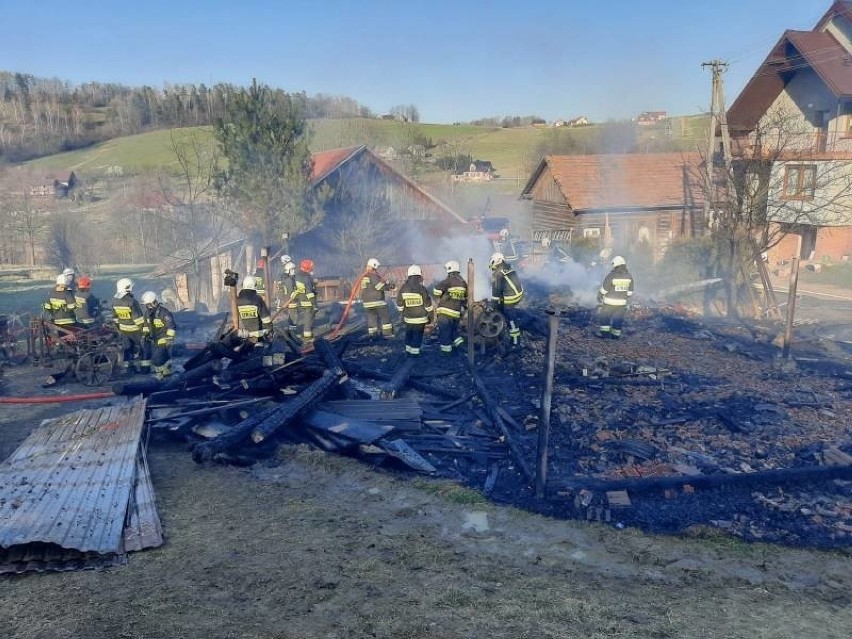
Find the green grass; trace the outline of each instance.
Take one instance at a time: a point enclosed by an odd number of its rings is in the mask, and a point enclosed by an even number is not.
[[[415,478],[412,482],[412,486],[427,493],[440,497],[452,503],[464,505],[488,506],[489,502],[480,492],[450,481]]]
[[[313,130],[312,149],[316,151],[366,144],[371,147],[386,146],[403,149],[417,139],[428,138],[437,146],[430,151],[435,155],[454,154],[471,154],[474,158],[491,161],[499,175],[516,189],[518,182],[522,186],[540,158],[535,153],[537,146],[552,133],[553,129],[530,127],[509,128],[417,123],[410,124],[387,120],[354,118],[339,120],[311,120]],[[156,131],[114,139],[83,149],[49,156],[25,163],[30,167],[55,171],[74,170],[83,175],[104,175],[108,167],[120,166],[126,174],[173,169],[176,165],[171,148],[172,135],[183,141],[194,131],[209,136],[210,126]],[[701,138],[706,127],[705,115],[671,119],[672,139],[682,146],[694,145],[694,141]],[[580,140],[595,134],[596,126],[571,131]],[[661,135],[658,127],[640,130],[640,137]]]
[[[815,272],[804,269],[800,269],[799,280],[805,283],[822,284],[847,288],[852,288],[852,263],[846,262],[834,263],[823,264],[820,272]]]

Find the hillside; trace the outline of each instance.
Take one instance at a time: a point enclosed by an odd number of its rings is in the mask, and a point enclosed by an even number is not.
[[[311,120],[314,133],[312,148],[316,151],[362,144],[372,147],[391,146],[397,149],[426,142],[437,145],[429,151],[435,155],[469,154],[476,158],[491,161],[502,178],[516,183],[524,181],[543,152],[558,152],[558,146],[569,136],[575,139],[574,146],[582,152],[600,132],[601,126],[592,126],[580,129],[562,129],[527,127],[511,128],[480,127],[468,125],[414,124],[379,119],[350,118]],[[185,139],[191,131],[210,131],[209,127],[161,130],[113,139],[84,149],[48,156],[25,163],[29,167],[48,170],[75,170],[84,174],[104,175],[108,167],[119,166],[127,174],[169,169],[175,163],[170,148],[172,138]],[[702,116],[689,116],[682,118],[672,118],[670,127],[641,128],[636,133],[639,147],[646,151],[664,142],[677,149],[693,148],[700,140],[706,118]]]

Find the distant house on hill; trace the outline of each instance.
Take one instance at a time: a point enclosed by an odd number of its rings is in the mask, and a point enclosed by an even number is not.
[[[636,124],[640,126],[651,126],[667,118],[667,111],[647,111],[639,114],[635,119]]]
[[[451,179],[455,181],[472,182],[490,181],[496,177],[494,168],[491,162],[477,159],[471,162],[467,171],[451,176]]]
[[[589,119],[584,116],[579,116],[579,117],[566,121],[566,126],[571,127],[575,127],[588,126],[590,123]]]
[[[56,173],[48,173],[42,179],[36,183],[31,185],[29,191],[31,196],[39,198],[51,198],[60,199],[69,197],[78,186],[79,183],[76,175],[73,171],[69,173],[60,172]]]
[[[545,157],[534,170],[521,194],[521,198],[533,202],[531,226],[534,240],[545,238],[566,242],[576,238],[584,238],[629,253],[643,244],[656,260],[660,258],[673,241],[703,233],[706,228],[703,212],[703,182],[700,156],[696,154],[661,153],[655,154],[571,155]]]

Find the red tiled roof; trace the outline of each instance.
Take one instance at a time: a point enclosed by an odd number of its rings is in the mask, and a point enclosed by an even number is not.
[[[522,195],[529,196],[536,182],[547,167],[573,211],[609,209],[629,209],[680,208],[684,206],[700,206],[703,201],[702,179],[700,169],[701,159],[698,153],[659,153],[655,154],[640,154],[549,156],[544,159],[527,184]]]
[[[311,176],[311,182],[315,183],[320,181],[324,178],[346,160],[365,147],[361,146],[350,147],[330,150],[312,154],[313,164],[313,168]]]
[[[732,105],[727,114],[728,123],[734,129],[751,130],[785,87],[790,74],[801,68],[811,68],[837,98],[847,98],[852,96],[852,51],[848,50],[827,31],[823,31],[832,17],[839,14],[852,20],[852,4],[845,2],[836,2],[813,31],[786,31],[779,40]],[[796,52],[791,54],[790,47]]]

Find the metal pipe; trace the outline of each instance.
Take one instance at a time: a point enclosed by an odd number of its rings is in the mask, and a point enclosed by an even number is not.
[[[799,257],[794,257],[792,261],[790,281],[788,293],[787,315],[783,346],[782,357],[788,360],[790,353],[790,346],[792,338],[793,325],[795,313],[795,306],[799,268]]]
[[[548,309],[549,325],[545,374],[545,381],[541,404],[541,414],[538,429],[538,439],[536,485],[536,497],[545,498],[547,476],[548,449],[551,414],[553,383],[555,365],[558,324],[558,318],[554,310]]]

